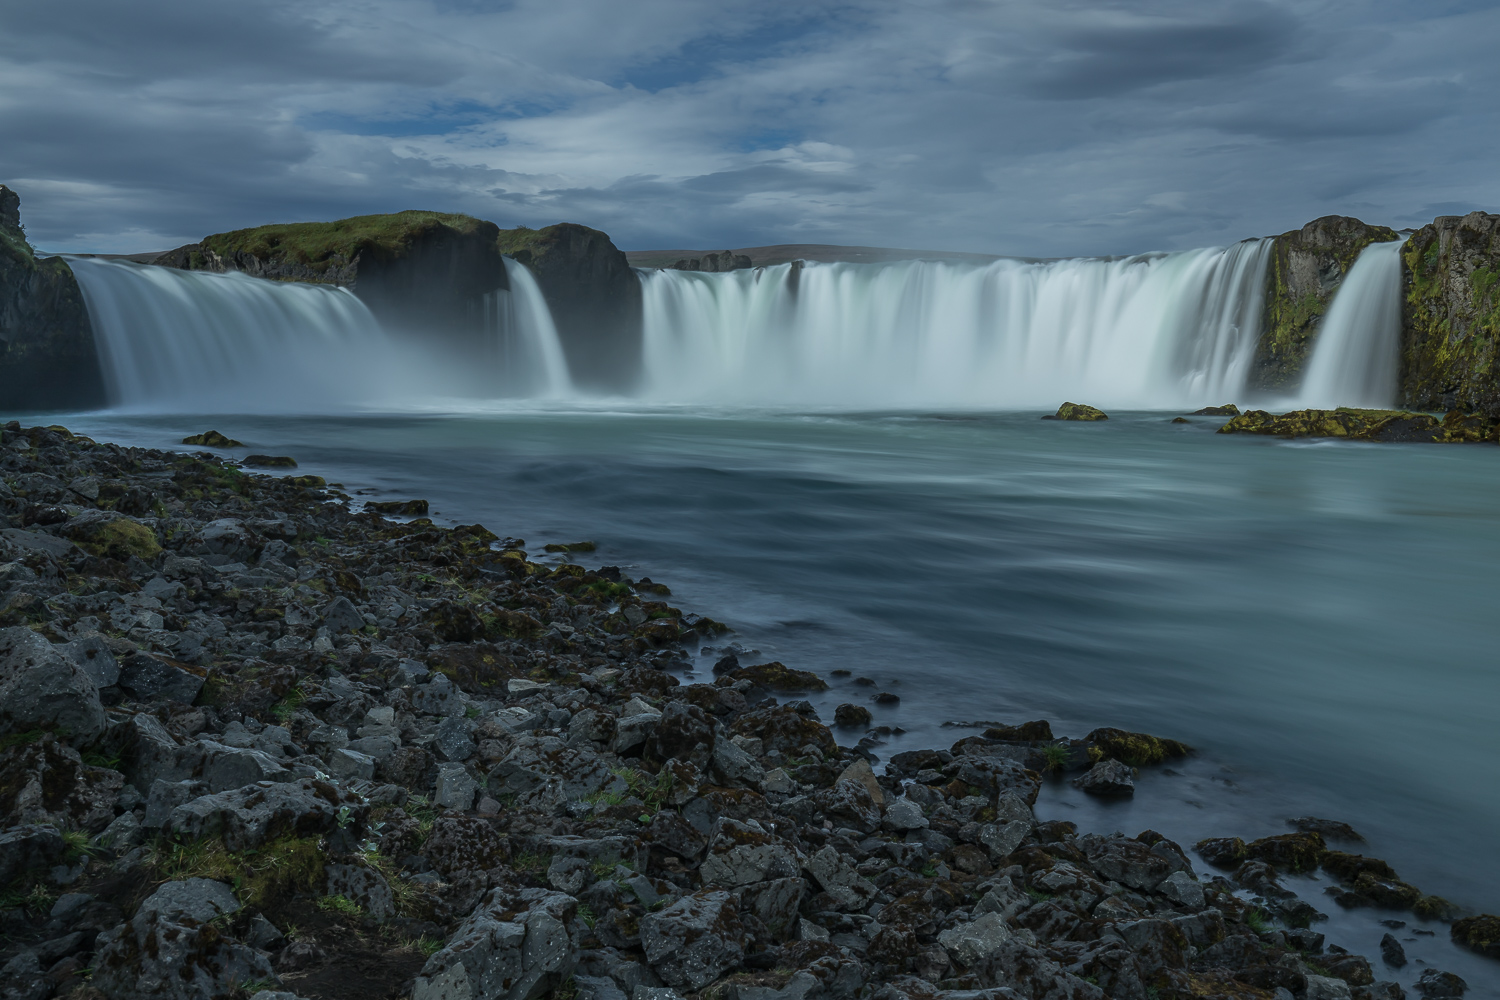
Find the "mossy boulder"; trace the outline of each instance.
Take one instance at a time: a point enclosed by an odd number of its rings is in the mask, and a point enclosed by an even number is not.
[[[552,313],[574,383],[580,387],[617,392],[635,387],[641,375],[643,325],[641,282],[625,256],[603,232],[572,223],[563,223],[539,229],[520,228],[500,231],[497,242],[499,252],[525,265],[534,277]]]
[[[1494,442],[1500,434],[1500,422],[1479,413],[1450,412],[1440,421],[1430,414],[1405,410],[1340,408],[1332,410],[1310,409],[1293,411],[1278,415],[1261,410],[1251,410],[1231,419],[1217,432],[1226,434],[1245,433],[1291,438],[1324,437],[1384,442],[1466,443]]]
[[[791,691],[823,691],[828,689],[828,684],[814,673],[790,668],[777,661],[741,668],[728,673],[735,681],[748,680],[755,686],[772,690]]]
[[[404,501],[374,501],[365,503],[365,509],[371,511],[382,514],[413,517],[421,517],[427,515],[429,511],[429,501],[417,499]]]
[[[27,239],[20,222],[18,193],[0,184],[0,399],[9,410],[100,407],[107,402],[104,382],[97,356],[92,329],[79,285],[67,263],[60,257],[38,258]]]
[[[1178,741],[1112,728],[1100,728],[1089,733],[1085,739],[1089,747],[1090,758],[1094,760],[1115,759],[1134,767],[1156,764],[1167,760],[1186,756],[1192,752],[1192,748]]]
[[[1466,215],[1441,217],[1414,233],[1402,250],[1406,283],[1400,383],[1400,397],[1404,405],[1421,408],[1477,410],[1492,418],[1500,417],[1500,281],[1500,215],[1475,212]]]
[[[1241,412],[1237,406],[1233,404],[1225,404],[1218,406],[1208,406],[1195,411],[1189,415],[1198,416],[1237,416]]]
[[[241,460],[244,465],[253,467],[276,468],[297,468],[297,463],[293,458],[286,456],[273,456],[256,454],[247,456]]]
[[[1017,742],[1049,742],[1055,739],[1048,720],[1037,720],[1014,726],[999,726],[986,729],[982,735],[987,739]]]
[[[1385,226],[1372,226],[1352,217],[1327,216],[1275,237],[1267,270],[1262,325],[1250,378],[1251,388],[1286,390],[1300,384],[1303,369],[1322,319],[1337,290],[1362,250],[1372,243],[1399,240],[1397,232]]]
[[[62,528],[63,534],[94,555],[104,556],[124,562],[134,556],[148,563],[161,553],[161,547],[154,530],[141,522],[111,511],[89,510],[65,523]]]
[[[1326,851],[1326,845],[1321,835],[1315,832],[1307,831],[1262,838],[1246,845],[1246,856],[1295,872],[1310,871],[1318,866]]]
[[[1239,866],[1248,856],[1248,845],[1240,838],[1234,837],[1226,838],[1211,838],[1200,841],[1195,845],[1195,849],[1206,862],[1214,866],[1227,869]]]
[[[1108,416],[1101,410],[1090,405],[1064,402],[1059,408],[1056,414],[1045,416],[1041,419],[1054,420],[1081,421],[1092,421],[1109,420]]]
[[[1451,927],[1451,938],[1456,944],[1492,958],[1500,959],[1500,917],[1488,914],[1456,920]]]
[[[210,430],[205,432],[187,437],[182,440],[183,444],[193,445],[216,448],[227,448],[244,447],[240,442],[228,437],[215,430]]]

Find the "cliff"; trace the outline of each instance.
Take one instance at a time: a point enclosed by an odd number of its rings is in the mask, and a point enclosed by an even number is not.
[[[567,222],[536,230],[522,228],[500,231],[499,251],[523,264],[532,272],[551,310],[574,383],[580,388],[616,392],[629,391],[638,381],[641,369],[642,333],[642,303],[640,281],[625,256],[604,232]]]
[[[1500,216],[1476,211],[1464,216],[1442,216],[1414,233],[1402,251],[1406,281],[1401,373],[1401,398],[1403,405],[1422,409],[1473,410],[1500,418],[1500,369],[1497,365],[1496,342],[1500,332]]]
[[[1276,237],[1268,270],[1262,329],[1250,378],[1252,389],[1294,389],[1300,381],[1303,367],[1320,322],[1336,291],[1361,251],[1371,243],[1396,240],[1400,236],[1389,227],[1368,225],[1357,219],[1330,215]]]
[[[275,224],[214,235],[156,258],[155,264],[189,270],[236,271],[267,279],[334,284],[351,289],[384,324],[422,330],[483,333],[483,296],[508,286],[496,242],[498,226],[466,215],[406,210],[395,214],[362,216],[326,223]]]
[[[0,185],[0,408],[6,411],[55,408],[85,408],[105,405],[106,392],[96,356],[92,331],[79,287],[68,265],[60,257],[37,258],[21,229],[18,194]]]

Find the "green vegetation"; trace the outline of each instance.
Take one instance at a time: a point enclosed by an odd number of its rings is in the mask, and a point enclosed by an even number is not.
[[[365,254],[376,260],[389,261],[403,256],[416,241],[437,229],[448,229],[465,236],[492,224],[467,215],[417,211],[405,211],[392,214],[360,216],[331,222],[275,224],[209,236],[202,241],[203,248],[221,256],[244,252],[265,260],[291,261],[305,265],[316,273],[325,271],[331,266],[348,263]]]
[[[1042,747],[1041,751],[1046,761],[1046,770],[1051,771],[1062,770],[1068,762],[1070,754],[1067,747],[1053,744]]]
[[[1252,908],[1246,912],[1244,919],[1246,924],[1258,935],[1266,934],[1273,929],[1270,921],[1264,912],[1257,908]]]
[[[362,916],[364,912],[363,908],[343,895],[325,895],[318,900],[316,905],[321,910],[347,916],[355,917]]]
[[[153,853],[152,864],[163,880],[177,880],[198,877],[208,878],[229,883],[241,900],[252,905],[264,905],[290,892],[310,892],[323,879],[324,861],[318,838],[288,838],[268,842],[260,847],[232,853],[216,838],[186,843],[159,841]]]

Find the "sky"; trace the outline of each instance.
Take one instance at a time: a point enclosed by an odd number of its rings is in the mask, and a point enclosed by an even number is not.
[[[471,213],[507,227],[574,221],[607,231],[623,249],[715,249],[785,243],[836,243],[1042,256],[1113,254],[1214,245],[1293,229],[1319,216],[1339,213],[1401,228],[1476,209],[1500,211],[1500,2],[1345,0],[629,0],[139,0],[0,0],[0,181],[19,191],[31,241],[52,251],[124,252],[165,249],[233,228],[418,208]]]

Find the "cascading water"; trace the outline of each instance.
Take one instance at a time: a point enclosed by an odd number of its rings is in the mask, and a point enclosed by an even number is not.
[[[567,374],[557,334],[539,290],[524,266],[506,260],[512,289],[486,297],[483,343],[454,346],[450,338],[398,335],[384,330],[368,308],[348,290],[318,285],[271,281],[233,273],[220,275],[93,258],[70,259],[85,298],[112,404],[127,409],[212,412],[312,412],[407,404],[438,396],[553,395],[567,390]]]
[[[1271,240],[1250,240],[1228,247],[1112,259],[1072,259],[1041,263],[1001,260],[984,266],[918,261],[889,264],[802,264],[718,273],[643,270],[647,394],[656,399],[883,406],[944,405],[987,407],[1053,406],[1066,397],[1109,405],[1154,408],[1221,402],[1242,392],[1259,330],[1263,282]]]
[[[1405,240],[1371,244],[1362,251],[1342,283],[1322,321],[1305,374],[1300,395],[1301,406],[1386,408],[1392,406],[1397,394],[1402,309],[1401,296],[1401,250]]]
[[[570,384],[566,361],[552,316],[541,291],[530,271],[522,264],[507,257],[503,260],[510,289],[492,292],[485,296],[486,327],[493,339],[496,367],[505,395],[556,396],[569,392]]]

